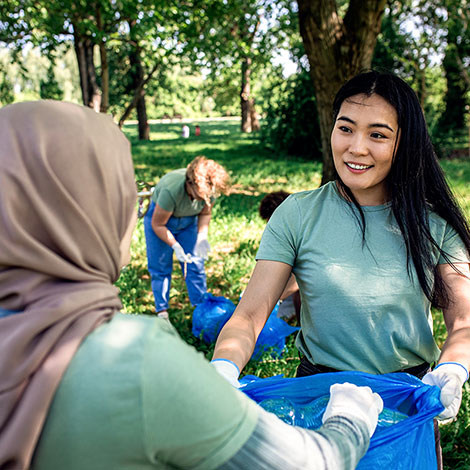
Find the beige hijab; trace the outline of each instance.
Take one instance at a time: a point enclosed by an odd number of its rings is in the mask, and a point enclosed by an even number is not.
[[[117,290],[113,285],[120,272],[120,243],[135,209],[136,191],[129,143],[110,117],[74,104],[50,101],[11,104],[0,110],[0,309],[18,312],[0,318],[0,469],[27,469],[56,389],[63,374],[81,342],[93,329],[110,318],[121,307]]]

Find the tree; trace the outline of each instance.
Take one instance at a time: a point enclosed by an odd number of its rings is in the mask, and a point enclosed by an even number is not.
[[[346,9],[344,16],[341,15],[336,0],[297,0],[298,6],[299,26],[304,46],[310,65],[310,73],[315,89],[320,122],[323,165],[322,184],[333,179],[335,172],[329,144],[331,130],[333,124],[331,112],[333,98],[336,92],[345,81],[362,70],[370,67],[377,36],[380,30],[382,18],[387,0],[351,0],[348,5],[344,5],[342,9]]]
[[[119,40],[125,44],[128,54],[127,58],[121,66],[127,70],[126,89],[128,100],[123,113],[119,119],[119,123],[121,127],[133,110],[137,110],[139,139],[144,140],[150,140],[150,129],[147,120],[147,113],[145,97],[146,93],[146,87],[153,78],[156,72],[169,65],[176,55],[176,47],[178,43],[178,26],[181,19],[182,11],[178,2],[143,0],[138,3],[129,0],[121,3],[119,15],[125,26],[120,28]]]
[[[97,22],[96,16],[103,17],[105,11],[109,11],[107,0],[97,0],[93,2],[77,2],[73,0],[62,0],[58,2],[52,2],[45,0],[16,0],[6,13],[2,14],[2,23],[6,26],[4,33],[0,35],[0,40],[15,45],[18,51],[28,43],[41,47],[44,54],[51,56],[60,44],[73,44],[78,66],[83,105],[92,107],[96,110],[106,112],[101,106],[102,93],[99,87],[94,60],[94,50],[96,45],[102,43],[108,34],[116,28],[115,22],[110,16],[108,22]],[[103,104],[107,104],[107,88]],[[106,74],[106,67],[101,67],[102,74]],[[101,77],[102,83],[107,83],[106,77]],[[111,28],[106,31],[100,28]]]
[[[55,63],[51,62],[47,71],[46,79],[42,79],[40,82],[40,95],[41,99],[49,99],[62,100],[64,95],[63,91],[55,77],[54,70],[54,64]]]
[[[469,11],[470,3],[466,1],[446,0],[442,6],[445,10],[441,9],[446,20],[447,27],[446,44],[443,65],[447,86],[447,92],[444,97],[445,109],[439,121],[439,126],[441,133],[450,136],[461,134],[466,128],[465,116],[468,111],[468,92],[470,88],[470,74],[467,69],[470,61],[470,15]]]
[[[186,50],[193,53],[195,64],[208,69],[214,78],[223,74],[227,76],[228,71],[238,74],[241,122],[241,132],[250,132],[258,128],[257,115],[255,108],[255,100],[253,94],[253,81],[259,69],[271,59],[271,53],[281,35],[277,19],[285,13],[280,3],[272,0],[240,0],[236,2],[229,2],[225,0],[208,0],[201,2],[195,0],[190,9],[191,17],[184,29],[186,41]]]

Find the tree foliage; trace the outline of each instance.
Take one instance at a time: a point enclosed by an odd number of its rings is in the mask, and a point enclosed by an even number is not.
[[[54,72],[54,66],[53,62],[51,62],[48,69],[46,78],[40,81],[40,95],[41,99],[47,99],[62,100],[64,95],[63,90],[60,85],[56,79]]]
[[[291,76],[287,79],[276,84],[270,91],[271,101],[265,117],[265,124],[262,129],[262,138],[265,144],[288,155],[301,156],[313,160],[322,160],[321,145],[321,139],[316,99],[312,82],[308,72],[304,70],[300,73]]]

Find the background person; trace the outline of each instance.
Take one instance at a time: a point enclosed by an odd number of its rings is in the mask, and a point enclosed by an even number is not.
[[[414,92],[404,81],[393,75],[372,71],[355,76],[340,89],[334,101],[334,126],[330,138],[337,179],[315,190],[300,192],[289,197],[273,214],[263,234],[254,271],[244,294],[233,315],[220,332],[213,357],[226,360],[222,373],[233,381],[250,358],[258,335],[293,272],[299,285],[302,302],[301,329],[295,341],[302,357],[296,376],[325,372],[356,370],[375,374],[407,372],[441,388],[441,400],[445,408],[439,419],[453,419],[458,412],[470,362],[470,230],[447,184],[433,149],[419,102]],[[441,352],[433,337],[431,304],[442,308],[448,335]],[[431,373],[429,368],[433,362],[437,364]]]
[[[221,165],[202,156],[198,156],[185,168],[172,171],[163,176],[156,186],[151,198],[149,209],[144,218],[144,224],[147,249],[148,269],[151,276],[151,285],[155,300],[156,311],[159,316],[168,318],[167,312],[173,264],[173,251],[180,263],[186,283],[191,304],[195,306],[199,304],[207,290],[204,263],[210,249],[207,237],[213,204],[217,196],[222,193],[227,193],[229,176]]]
[[[185,138],[189,138],[190,134],[190,129],[188,125],[184,124],[182,127],[182,137]]]
[[[365,452],[383,401],[368,388],[338,383],[331,388],[331,397],[319,433],[287,425],[226,383],[199,353],[181,340],[169,322],[152,316],[122,314],[117,289],[113,286],[122,265],[129,261],[129,248],[136,219],[136,191],[129,143],[110,117],[76,105],[61,102],[46,101],[8,105],[0,110],[0,296],[0,467],[14,470],[183,469],[327,469],[353,469]]]
[[[300,314],[301,302],[298,284],[297,284],[294,273],[291,275],[288,282],[283,292],[280,297],[281,302],[278,309],[278,317],[284,317],[289,319],[295,316],[298,324],[300,324]],[[281,190],[266,194],[260,202],[259,211],[260,216],[267,222],[268,222],[273,213],[277,208],[291,193]]]

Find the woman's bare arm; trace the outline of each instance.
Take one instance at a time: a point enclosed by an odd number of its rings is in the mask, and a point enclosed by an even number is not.
[[[460,272],[456,272],[452,266],[448,264],[443,264],[438,267],[443,279],[446,284],[450,302],[448,307],[443,310],[445,324],[447,329],[447,338],[443,346],[439,362],[457,362],[465,366],[468,370],[470,367],[470,273],[469,264],[457,264],[456,266]]]

